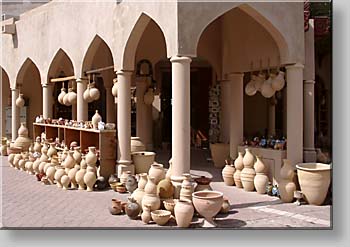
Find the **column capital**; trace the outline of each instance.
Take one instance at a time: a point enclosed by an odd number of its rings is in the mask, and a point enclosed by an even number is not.
[[[288,70],[291,69],[303,69],[304,67],[304,65],[300,63],[296,63],[294,64],[287,65],[284,67]]]
[[[192,61],[192,59],[190,57],[182,56],[181,57],[176,55],[174,56],[172,56],[170,60],[171,63],[191,63]]]
[[[134,72],[131,70],[119,70],[115,72],[117,76],[120,75],[130,75]]]
[[[305,79],[304,84],[309,84],[314,85],[315,84],[315,80],[306,80]]]
[[[17,88],[11,88],[10,90],[13,92],[20,90]]]
[[[52,87],[54,86],[54,83],[43,83],[41,84],[43,88]]]

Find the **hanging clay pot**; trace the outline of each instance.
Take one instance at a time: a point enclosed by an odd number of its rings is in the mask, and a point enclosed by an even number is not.
[[[243,162],[243,152],[239,152],[237,157],[234,163],[236,169],[233,178],[234,176],[234,181],[237,188],[243,188],[243,186],[241,182],[240,175],[241,175],[241,171],[244,167]]]
[[[63,100],[63,104],[67,106],[71,106],[71,103],[69,101],[69,96],[68,98],[69,94],[68,93],[64,95]]]
[[[235,172],[235,167],[231,164],[227,164],[222,171],[222,176],[225,184],[229,186],[233,186],[234,184],[234,180],[233,176]]]
[[[112,94],[114,97],[118,97],[118,85],[117,78],[114,78],[113,81]]]
[[[87,150],[89,150],[85,157],[85,161],[87,165],[95,165],[97,161],[96,148],[92,146],[87,148],[89,149]]]
[[[134,220],[137,219],[141,210],[141,209],[140,205],[136,202],[134,198],[130,197],[129,196],[127,204],[125,208],[125,211],[129,218]]]
[[[94,129],[98,129],[98,124],[101,120],[102,122],[102,117],[99,115],[98,110],[96,110],[94,116],[92,118],[92,124]]]
[[[25,103],[25,100],[23,98],[23,94],[19,94],[18,98],[16,100],[16,106],[20,108],[24,107]]]
[[[63,86],[61,89],[61,91],[58,97],[58,102],[63,105],[64,105],[63,100],[63,99],[66,94],[66,90]]]
[[[245,87],[245,92],[248,96],[252,96],[256,94],[257,90],[255,87],[255,85],[254,81],[250,81]]]
[[[90,98],[94,101],[98,100],[100,97],[100,91],[95,87],[95,83],[91,83],[90,86],[89,95],[90,93]]]
[[[86,103],[90,103],[94,100],[90,97],[90,84],[86,87],[88,88],[84,91],[83,96],[84,101],[88,102]]]
[[[261,94],[266,98],[270,98],[275,94],[275,90],[272,88],[271,77],[269,77],[263,84],[261,88]]]
[[[147,105],[151,105],[153,103],[154,99],[154,89],[152,88],[148,88],[148,89],[144,96],[144,100],[143,98],[145,104]]]
[[[71,105],[73,105],[77,103],[77,96],[76,92],[74,92],[73,88],[69,88],[68,91],[68,100]]]
[[[149,169],[148,173],[150,177],[154,177],[155,181],[154,179],[155,184],[158,184],[160,180],[161,180],[165,178],[165,172],[164,168],[162,164],[155,163],[153,164],[152,164],[150,169]]]
[[[191,201],[181,200],[179,200],[175,205],[174,209],[174,213],[177,225],[180,227],[186,228],[190,226],[193,216],[194,212],[194,208]]]
[[[282,90],[285,85],[285,81],[284,76],[285,73],[283,71],[279,71],[277,75],[278,76],[275,76],[272,80],[272,87],[275,91],[279,91]]]

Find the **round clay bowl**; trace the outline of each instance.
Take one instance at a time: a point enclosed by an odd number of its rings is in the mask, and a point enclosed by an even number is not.
[[[169,211],[173,214],[174,214],[174,208],[176,204],[178,201],[178,199],[167,199],[163,201],[164,207],[165,209]]]
[[[152,211],[151,214],[152,220],[156,222],[159,225],[165,225],[169,220],[171,216],[171,212],[167,210],[154,210],[156,211]]]
[[[320,163],[301,163],[296,165],[298,178],[301,190],[306,200],[309,204],[316,205],[322,205],[327,195],[328,189],[330,184],[331,166],[332,165]]]
[[[193,193],[192,192],[192,196],[193,204],[198,213],[204,217],[204,218],[209,219],[215,216],[220,210],[223,203],[223,193],[218,191],[198,191]]]

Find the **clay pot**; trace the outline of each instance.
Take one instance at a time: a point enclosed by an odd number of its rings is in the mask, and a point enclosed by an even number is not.
[[[266,187],[268,184],[269,180],[266,174],[258,173],[254,178],[254,186],[257,192],[257,193],[261,194],[265,194],[266,192]]]
[[[61,179],[62,176],[65,175],[64,167],[62,166],[56,166],[56,171],[54,177],[54,178],[56,181],[57,187],[62,188]]]
[[[118,182],[119,180],[117,174],[111,174],[108,179],[108,184],[109,182],[110,187],[112,187],[111,184],[114,184]]]
[[[113,80],[112,94],[114,97],[118,97],[118,84],[116,83],[118,83],[116,78],[114,79]]]
[[[23,98],[23,94],[19,94],[19,95],[15,102],[17,107],[21,108],[24,107],[25,103],[25,100]]]
[[[76,189],[77,188],[76,175],[76,174],[79,170],[79,165],[75,165],[75,167],[69,170],[71,171],[68,172],[68,176],[70,179],[71,187],[72,189]]]
[[[90,99],[92,99],[92,101],[95,101],[99,99],[100,97],[100,91],[95,87],[95,83],[91,83],[90,86],[89,95],[90,93]]]
[[[128,192],[133,193],[137,188],[138,184],[136,180],[135,176],[134,176],[130,174],[129,174],[126,181],[125,186],[128,191]]]
[[[131,153],[137,152],[144,151],[146,150],[145,146],[139,137],[131,137]]]
[[[123,171],[120,177],[120,183],[121,183],[125,186],[126,183],[129,175],[131,175],[131,171]]]
[[[279,71],[277,75],[273,78],[272,79],[271,84],[272,88],[276,91],[278,91],[282,90],[285,84],[284,74],[286,74],[283,71]]]
[[[88,147],[89,152],[88,153],[85,157],[85,161],[87,165],[95,165],[97,161],[96,150],[96,148],[94,147]]]
[[[98,129],[98,124],[101,120],[102,122],[102,117],[99,115],[98,110],[96,110],[94,116],[92,117],[92,121],[93,127],[94,129]]]
[[[220,212],[221,213],[225,214],[229,212],[230,208],[230,204],[228,199],[225,197],[224,198],[223,203],[221,207]]]
[[[53,166],[51,166],[47,168],[46,173],[47,178],[52,185],[54,182],[54,177],[56,172],[56,168]]]
[[[134,152],[131,154],[133,163],[135,166],[135,173],[137,174],[144,173],[148,172],[151,166],[154,162],[155,158],[155,154],[154,152],[150,152],[140,151],[138,152]]]
[[[8,158],[8,162],[9,162],[11,167],[15,166],[13,164],[14,159],[16,154],[9,154]]]
[[[68,96],[68,102],[72,105],[76,104],[77,102],[77,96],[76,92],[74,92],[73,88],[69,88],[68,91],[67,98]]]
[[[96,174],[94,172],[88,171],[84,176],[83,180],[87,187],[87,191],[89,192],[93,191],[93,188],[95,183],[97,179]]]
[[[165,171],[162,164],[158,164],[158,163],[156,164],[152,164],[150,169],[149,169],[148,173],[150,177],[154,177],[155,181],[154,179],[155,184],[158,184],[160,180],[164,179],[165,177]]]
[[[245,151],[246,151],[244,156],[243,161],[244,168],[253,168],[254,164],[254,156],[251,152],[249,148],[246,148]]]
[[[145,224],[148,224],[151,220],[151,205],[146,205],[143,207],[143,211],[141,215],[142,222]]]
[[[164,208],[169,211],[174,215],[174,210],[176,203],[180,200],[176,199],[167,199],[163,201]]]
[[[63,99],[66,94],[66,89],[63,87],[62,89],[61,87],[61,91],[58,97],[58,101],[60,104],[64,104],[63,101]]]
[[[142,206],[142,200],[145,194],[145,193],[144,189],[141,189],[140,188],[136,189],[132,194],[131,197],[133,197],[137,203],[141,206]]]
[[[62,100],[64,105],[69,106],[71,106],[71,103],[69,101],[69,96],[68,98],[69,94],[68,93],[64,95],[63,100]]]
[[[25,123],[21,123],[21,125],[19,129],[18,130],[18,136],[13,145],[14,147],[21,148],[23,152],[24,151],[28,151],[31,144],[31,140],[28,137],[28,130],[25,126]]]
[[[90,84],[89,84],[83,94],[84,101],[88,102],[89,103],[93,101],[93,100],[90,96]]]
[[[151,211],[152,211],[156,210],[160,208],[160,201],[159,197],[155,194],[145,194],[142,200],[142,208],[144,208],[146,204],[151,206]]]
[[[157,192],[157,186],[155,182],[156,181],[154,177],[148,176],[148,181],[145,187],[145,189],[144,189],[146,194],[156,194]]]
[[[18,165],[18,167],[19,167],[21,171],[25,171],[25,166],[26,160],[23,159],[19,160]]]
[[[42,151],[42,155],[40,157],[40,161],[43,162],[47,162],[49,158],[47,154],[48,151],[43,146]]]
[[[171,212],[166,210],[154,210],[156,211],[151,211],[151,216],[153,221],[154,221],[159,225],[165,225],[169,220],[171,216]]]
[[[157,186],[157,192],[159,196],[161,199],[166,198],[171,198],[173,196],[174,192],[174,186],[173,186],[171,181],[169,177],[160,181]]]
[[[39,166],[41,162],[39,158],[37,158],[33,163],[33,169],[35,173],[36,174],[40,173],[39,168]]]
[[[190,226],[193,216],[194,212],[194,208],[191,201],[187,201],[180,200],[176,202],[174,209],[174,213],[177,224],[180,227],[186,228]]]
[[[332,169],[331,165],[327,164],[319,163],[301,163],[296,165],[299,184],[302,192],[306,200],[309,204],[316,205],[322,205],[327,195],[328,190],[330,183],[331,169]]]
[[[77,163],[76,162],[73,156],[73,152],[71,151],[69,151],[66,158],[65,159],[62,165],[67,169],[67,171],[73,168],[75,167],[73,166]]]
[[[14,161],[13,162],[15,169],[19,169],[19,162],[22,158],[22,155],[20,154],[16,154],[14,157]]]
[[[130,197],[128,198],[128,202],[125,208],[125,211],[129,218],[132,219],[137,219],[139,214],[141,210],[141,208],[139,204],[138,204],[134,198]]]
[[[241,182],[245,191],[254,191],[254,178],[256,174],[254,169],[252,168],[245,167],[242,171],[240,175]]]
[[[148,178],[146,177],[148,176],[147,173],[143,173],[139,174],[138,188],[140,189],[144,189],[147,183]]]
[[[229,150],[230,145],[225,143],[211,143],[210,146],[211,156],[214,163],[214,167],[222,169],[225,165],[225,160],[229,155],[230,151]]]
[[[61,183],[64,190],[68,190],[68,188],[70,183],[70,179],[68,175],[63,175],[61,178]]]
[[[296,190],[296,186],[294,182],[293,183],[294,174],[294,170],[291,165],[290,161],[286,159],[284,159],[282,168],[281,168],[278,180],[278,187],[280,195],[281,200],[284,202],[288,203],[293,201],[294,197],[294,191]]]
[[[229,186],[235,185],[234,184],[234,180],[233,176],[235,172],[235,167],[232,165],[226,165],[222,171],[222,176],[225,184]]]
[[[264,82],[261,87],[261,91],[260,89],[262,95],[266,98],[270,98],[275,94],[275,90],[273,89],[272,84],[271,77],[270,77],[265,81]]]
[[[95,188],[98,190],[104,190],[107,186],[107,181],[103,176],[99,176],[98,178],[97,176],[97,179],[95,183]]]
[[[84,190],[85,188],[84,178],[86,171],[86,165],[85,163],[85,167],[81,165],[81,169],[76,173],[75,178],[76,182],[79,186],[78,190]]]
[[[191,175],[189,174],[183,174],[184,180],[182,182],[180,192],[180,200],[185,200],[192,201],[192,194],[194,190],[192,182],[190,181],[191,179]]]
[[[74,150],[73,157],[77,164],[81,164],[80,163],[82,159],[82,155],[80,151],[80,148],[79,147],[75,147]]]

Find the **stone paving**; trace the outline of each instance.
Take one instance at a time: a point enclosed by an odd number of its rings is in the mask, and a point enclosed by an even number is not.
[[[111,190],[90,192],[74,190],[65,191],[53,185],[46,185],[36,181],[36,177],[10,167],[6,157],[0,157],[1,165],[1,216],[0,221],[2,227],[6,229],[17,228],[97,228],[108,229],[112,228],[163,229],[177,229],[175,220],[171,219],[166,226],[159,226],[154,223],[144,225],[141,220],[131,220],[125,215],[111,215],[108,210],[112,198],[126,200],[129,194],[120,194]],[[217,215],[216,220],[218,228],[247,229],[255,228],[260,229],[287,228],[310,229],[332,229],[331,216],[332,207],[328,205],[319,206],[305,205],[297,206],[293,203],[282,203],[279,198],[266,195],[261,195],[254,192],[246,192],[233,186],[226,186],[221,180],[221,170],[214,168],[207,151],[199,150],[192,150],[192,168],[190,173],[194,176],[204,175],[213,177],[212,188],[222,192],[228,197],[231,205],[230,213]],[[157,161],[166,165],[169,158],[169,152],[157,152]],[[202,218],[194,217],[190,228],[201,229]]]

